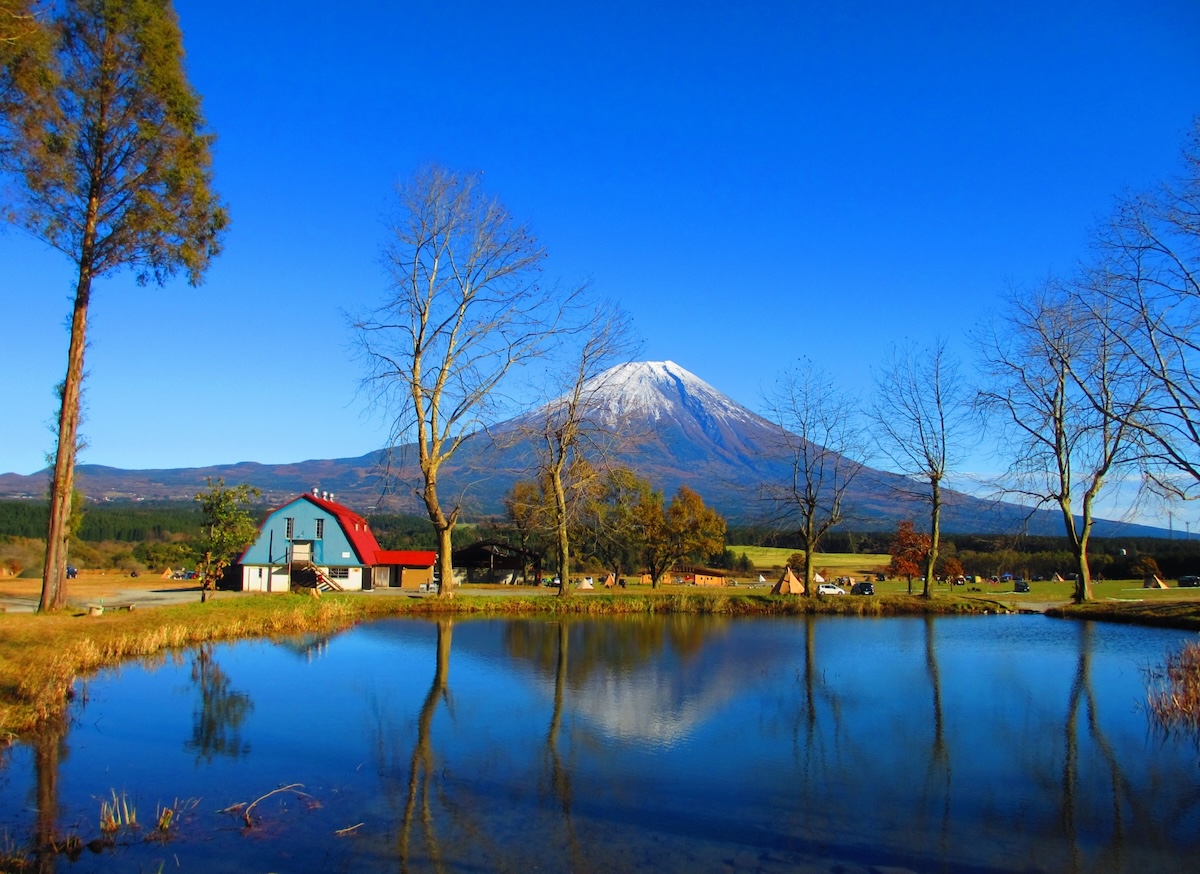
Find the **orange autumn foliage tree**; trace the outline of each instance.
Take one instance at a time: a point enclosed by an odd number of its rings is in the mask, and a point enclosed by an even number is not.
[[[891,558],[888,568],[889,575],[906,578],[908,585],[908,593],[912,595],[912,579],[923,572],[923,566],[931,546],[931,540],[929,534],[915,531],[914,524],[910,519],[900,522],[896,533],[889,547]]]

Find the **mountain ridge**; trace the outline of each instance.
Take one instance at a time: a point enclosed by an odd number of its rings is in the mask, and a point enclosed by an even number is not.
[[[622,363],[593,378],[584,388],[589,414],[602,428],[627,430],[636,446],[619,452],[613,461],[635,469],[669,497],[687,484],[732,522],[749,523],[764,516],[757,494],[759,484],[791,478],[791,465],[780,453],[782,429],[735,401],[672,361]],[[203,467],[130,470],[92,464],[76,466],[76,484],[89,498],[113,500],[190,500],[211,477],[258,486],[268,503],[279,503],[316,486],[361,512],[424,512],[413,496],[419,474],[409,461],[412,445],[372,451],[361,456],[272,464],[248,461]],[[447,503],[460,502],[468,515],[501,515],[503,498],[515,479],[533,479],[532,448],[516,437],[522,427],[544,415],[543,407],[494,426],[490,433],[509,435],[499,443],[481,431],[469,437],[439,476],[440,492]],[[902,493],[911,493],[915,484],[899,475],[864,466],[846,498],[851,515],[844,527],[865,530],[891,528],[902,519],[916,519],[918,526],[928,512],[923,503]],[[942,526],[947,533],[1018,532],[1061,535],[1061,518],[1055,513],[948,491]],[[49,470],[30,475],[0,474],[0,497],[42,497],[45,493]],[[1164,536],[1161,528],[1099,519],[1094,536]],[[385,467],[402,475],[390,479],[382,476]]]

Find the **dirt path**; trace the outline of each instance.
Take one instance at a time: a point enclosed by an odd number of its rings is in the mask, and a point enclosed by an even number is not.
[[[68,603],[81,606],[95,605],[149,607],[200,600],[200,589],[196,580],[176,580],[147,575],[133,577],[114,571],[108,573],[82,571],[77,579],[67,581]],[[40,600],[41,579],[0,578],[0,608],[7,612],[34,612]],[[217,597],[236,597],[238,593],[220,592]]]

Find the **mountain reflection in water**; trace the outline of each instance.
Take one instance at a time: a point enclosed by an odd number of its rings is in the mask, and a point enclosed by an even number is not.
[[[323,639],[205,646],[184,657],[110,671],[90,682],[72,724],[10,750],[1,773],[0,830],[44,870],[176,867],[209,870],[641,870],[865,871],[883,865],[923,871],[1183,871],[1200,848],[1200,756],[1195,739],[1156,735],[1142,710],[1148,669],[1191,635],[1170,631],[1060,622],[1039,617],[874,620],[806,617],[779,619],[643,616],[568,620],[388,620]],[[135,800],[142,823],[92,850],[81,849],[100,835],[96,807],[116,790]],[[181,797],[195,800],[167,835],[153,835],[155,809]],[[223,811],[257,800],[250,824]]]

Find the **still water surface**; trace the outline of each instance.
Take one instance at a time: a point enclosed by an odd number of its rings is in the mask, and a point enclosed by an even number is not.
[[[1195,635],[1174,631],[1077,623],[1029,616],[925,619],[815,619],[609,618],[588,621],[502,620],[385,620],[328,637],[218,645],[108,672],[88,683],[70,729],[9,749],[0,765],[0,842],[26,847],[48,834],[99,838],[100,800],[122,792],[136,808],[141,830],[121,830],[113,847],[39,860],[47,870],[242,871],[869,871],[890,867],[925,872],[1193,871],[1200,848],[1200,752],[1193,738],[1165,738],[1151,728],[1144,711],[1148,669]],[[157,806],[177,803],[181,812],[169,841],[148,841]],[[285,786],[251,809],[252,828],[228,808]]]

